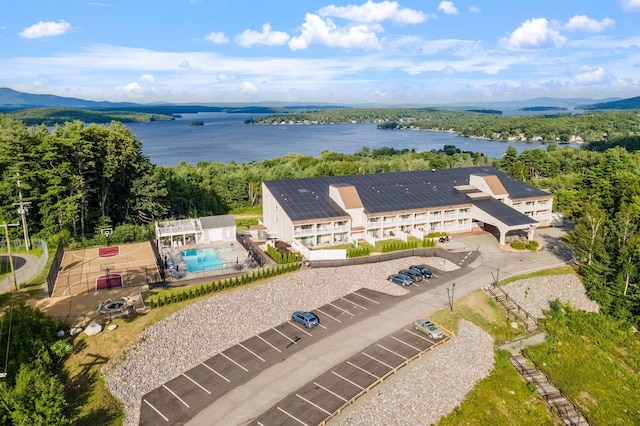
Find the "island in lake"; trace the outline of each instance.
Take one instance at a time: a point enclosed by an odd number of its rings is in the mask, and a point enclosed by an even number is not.
[[[204,121],[202,120],[191,120],[189,123],[190,126],[199,126],[204,125]]]

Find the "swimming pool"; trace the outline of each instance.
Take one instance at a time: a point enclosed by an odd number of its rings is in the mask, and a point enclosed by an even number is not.
[[[224,265],[223,263],[217,255],[214,249],[210,248],[204,248],[202,249],[198,249],[182,251],[181,254],[183,260],[189,272],[200,272],[212,270],[223,269]]]

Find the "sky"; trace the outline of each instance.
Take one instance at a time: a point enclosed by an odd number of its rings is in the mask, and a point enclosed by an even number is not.
[[[432,105],[523,100],[541,97],[602,99],[640,97],[640,0],[469,0],[446,1],[434,0],[364,1],[270,0],[20,0],[0,13],[0,86],[28,93],[49,94],[100,101],[151,103],[256,103],[261,102],[398,105]]]

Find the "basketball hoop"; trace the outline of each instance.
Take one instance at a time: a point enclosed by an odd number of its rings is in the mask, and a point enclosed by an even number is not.
[[[109,246],[109,238],[113,231],[112,228],[103,228],[105,229],[101,229],[101,233],[106,237],[107,241],[107,246]]]
[[[107,289],[111,289],[111,280],[110,273],[114,268],[114,264],[111,262],[107,262],[100,264],[100,270],[105,272],[106,276]]]

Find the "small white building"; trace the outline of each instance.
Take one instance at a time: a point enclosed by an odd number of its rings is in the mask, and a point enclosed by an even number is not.
[[[156,239],[159,241],[168,241],[171,246],[180,246],[189,242],[205,244],[210,244],[215,242],[236,241],[236,225],[233,216],[229,215],[218,215],[192,219],[185,219],[160,222],[156,222],[155,226],[156,230]]]

